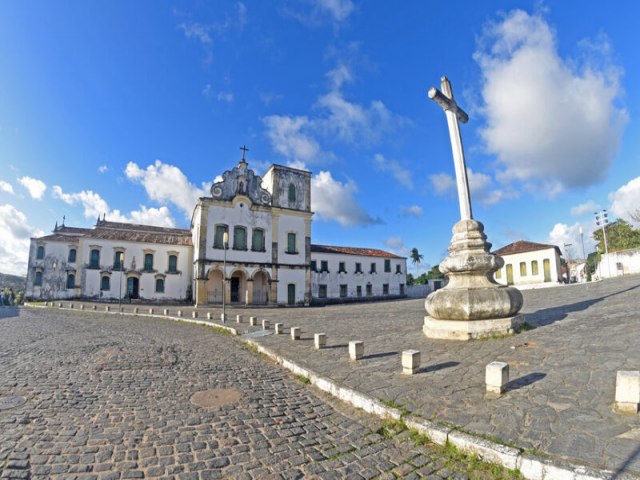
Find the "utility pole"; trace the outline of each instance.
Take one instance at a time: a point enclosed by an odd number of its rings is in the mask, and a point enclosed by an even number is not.
[[[608,278],[612,277],[611,276],[610,265],[609,259],[608,248],[606,232],[606,226],[609,223],[608,216],[606,209],[604,209],[600,212],[594,212],[596,219],[596,225],[602,228],[605,249]]]

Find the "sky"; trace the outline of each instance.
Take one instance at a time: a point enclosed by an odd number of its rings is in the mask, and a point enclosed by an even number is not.
[[[212,182],[239,162],[244,144],[249,167],[261,175],[274,163],[312,171],[312,243],[377,248],[407,256],[414,247],[425,257],[418,266],[408,262],[411,272],[422,273],[446,257],[452,227],[460,218],[450,140],[444,111],[426,95],[446,75],[451,81],[456,102],[469,114],[469,122],[460,126],[466,157],[474,218],[482,222],[494,250],[519,239],[558,245],[572,259],[593,251],[594,212],[607,208],[610,220],[629,217],[640,205],[640,58],[639,1],[619,0],[612,9],[592,0],[540,1],[499,0],[438,2],[418,0],[395,2],[354,0],[194,1],[24,1],[0,1],[0,272],[26,275],[29,238],[50,233],[56,223],[89,228],[103,214],[109,220],[187,228],[198,197],[207,196]]]

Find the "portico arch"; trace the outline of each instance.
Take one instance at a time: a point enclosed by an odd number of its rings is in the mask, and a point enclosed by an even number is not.
[[[270,287],[270,278],[267,272],[260,270],[255,272],[253,276],[253,290],[252,303],[259,305],[264,305],[268,304]]]
[[[211,269],[208,274],[206,283],[207,297],[207,303],[222,303],[223,281],[223,275],[221,270],[215,269]]]
[[[228,292],[229,294],[229,303],[234,304],[242,303],[242,304],[246,303],[247,297],[247,275],[245,271],[241,269],[235,269],[231,274],[229,278]]]

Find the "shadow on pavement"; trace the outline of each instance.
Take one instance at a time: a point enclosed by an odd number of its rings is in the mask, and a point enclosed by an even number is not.
[[[542,309],[532,313],[525,314],[527,323],[534,327],[546,326],[562,320],[566,318],[568,314],[579,311],[585,310],[597,303],[610,297],[614,296],[639,288],[640,284],[635,286],[597,298],[551,308]]]
[[[361,358],[364,360],[378,358],[384,358],[384,357],[397,355],[400,353],[396,351],[397,352],[390,352],[380,353],[368,355],[365,355]]]
[[[450,361],[449,362],[445,362],[421,368],[417,370],[417,373],[426,373],[438,371],[446,368],[450,368],[456,366],[460,364],[460,362],[456,362]]]
[[[534,372],[536,373],[531,373],[524,376],[511,381],[507,385],[507,390],[515,390],[523,388],[536,382],[546,377],[546,373]]]
[[[19,309],[18,307],[10,306],[2,306],[4,307],[0,307],[0,318],[6,318],[15,317],[19,316]]]
[[[640,455],[640,446],[638,446],[630,455],[624,462],[614,473],[611,477],[611,480],[614,480],[619,478],[625,474],[625,469],[635,461]]]

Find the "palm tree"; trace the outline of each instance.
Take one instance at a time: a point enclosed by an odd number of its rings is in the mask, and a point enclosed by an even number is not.
[[[410,256],[413,264],[416,265],[416,279],[419,275],[418,274],[418,267],[421,262],[422,258],[423,260],[423,255],[419,253],[418,249],[416,248],[412,248]]]

